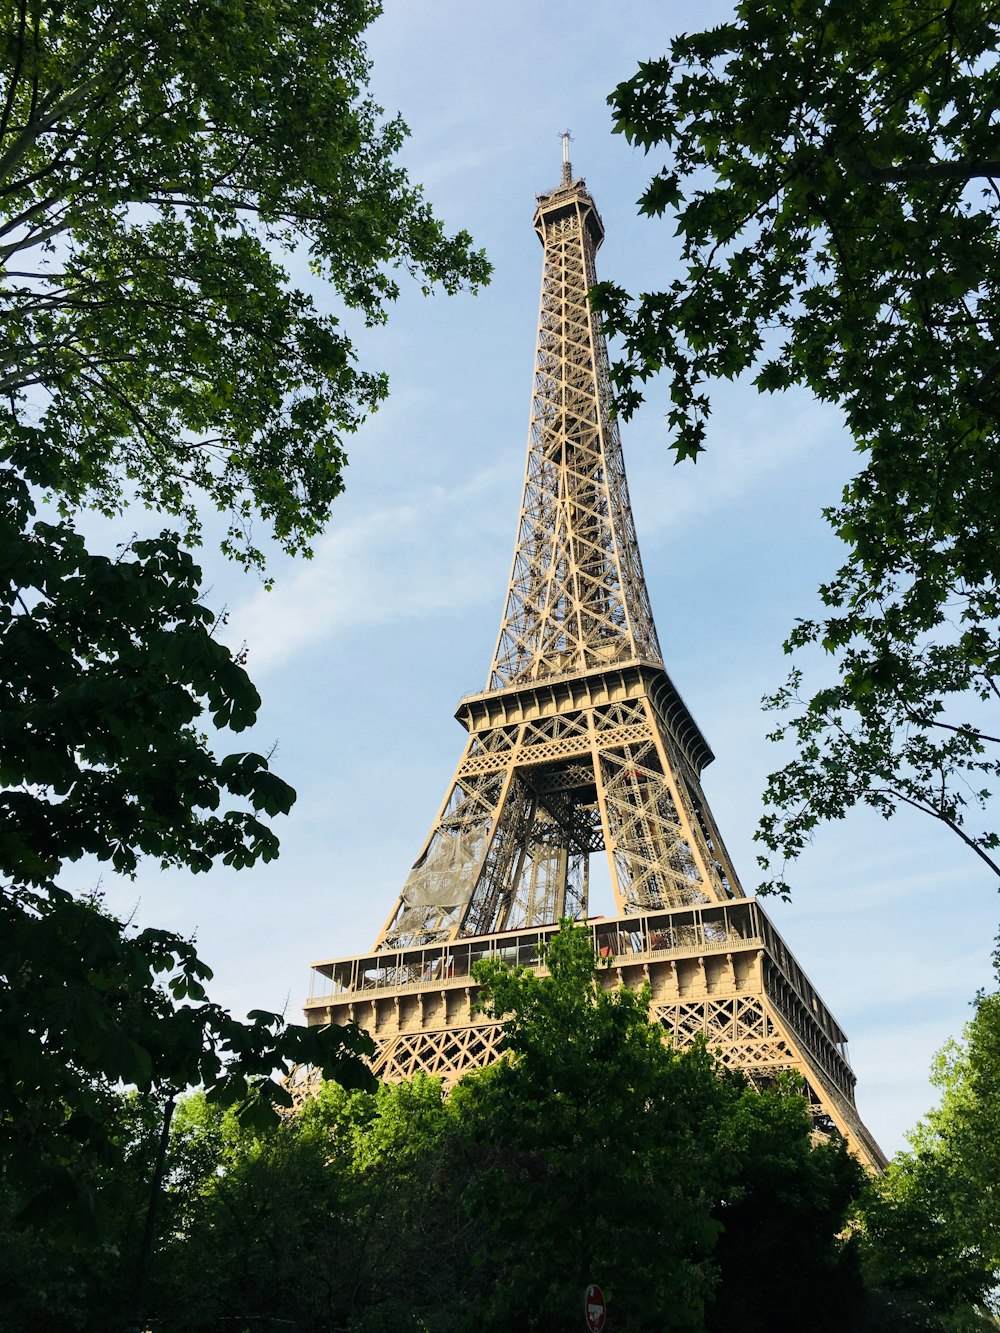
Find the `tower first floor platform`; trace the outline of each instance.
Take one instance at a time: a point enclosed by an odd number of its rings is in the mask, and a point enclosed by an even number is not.
[[[859,1116],[854,1100],[855,1077],[848,1061],[845,1036],[756,900],[739,899],[723,904],[678,908],[619,918],[593,918],[587,921],[604,988],[650,986],[650,1016],[664,1027],[665,1040],[684,1047],[701,1034],[723,1061],[759,1083],[787,1069],[801,1074],[818,1130],[842,1134],[857,1157],[871,1169],[881,1170],[887,1160]],[[500,1055],[501,1025],[479,1013],[473,966],[479,959],[492,958],[544,973],[544,944],[558,928],[557,924],[314,963],[312,992],[305,1008],[309,1024],[357,1022],[377,1043],[372,1069],[379,1078],[396,1083],[423,1071],[451,1085],[468,1072],[492,1064]]]

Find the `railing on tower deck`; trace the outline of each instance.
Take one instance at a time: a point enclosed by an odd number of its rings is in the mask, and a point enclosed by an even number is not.
[[[755,899],[740,899],[721,904],[688,907],[621,918],[592,918],[586,923],[598,963],[607,966],[620,966],[668,958],[758,949],[773,959],[809,1013],[846,1060],[846,1038]],[[313,965],[309,1009],[347,1002],[377,999],[379,994],[400,994],[444,987],[476,985],[472,967],[485,958],[544,972],[544,946],[560,926],[549,925],[353,957],[321,961]]]

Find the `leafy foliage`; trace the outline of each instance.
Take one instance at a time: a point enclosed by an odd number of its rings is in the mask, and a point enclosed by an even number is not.
[[[362,1058],[372,1048],[357,1030],[304,1029],[259,1010],[241,1024],[206,998],[208,971],[187,939],[109,918],[97,901],[76,901],[57,884],[62,866],[86,856],[131,875],[143,856],[194,872],[273,859],[279,844],[266,820],[289,810],[295,794],[256,752],[219,754],[200,728],[241,731],[254,724],[260,700],[240,660],[215,638],[215,619],[200,601],[201,572],[176,533],[130,543],[113,558],[90,550],[73,521],[82,505],[114,516],[131,500],[182,521],[193,543],[205,505],[229,515],[224,549],[247,564],[263,565],[251,526],[259,516],[287,551],[306,551],[342,487],[343,439],[385,395],[384,377],[358,367],[349,334],[289,280],[287,266],[304,262],[344,313],[373,325],[386,319],[400,271],[449,292],[487,280],[489,267],[463,232],[451,238],[395,159],[407,129],[371,102],[363,32],[379,8],[362,0],[129,3],[11,0],[2,7],[0,114],[0,671],[6,705],[0,723],[0,993],[0,1170],[5,1206],[15,1219],[96,1206],[102,1171],[122,1162],[112,1130],[120,1081],[162,1102],[162,1137],[179,1090],[198,1081],[250,1124],[271,1124],[290,1096],[272,1075],[302,1061],[357,1087],[372,1084]],[[157,1146],[146,1229],[150,1226],[164,1158]],[[148,1239],[137,1261],[136,1300],[140,1306]]]
[[[239,731],[254,723],[261,699],[242,666],[214,636],[214,616],[200,601],[200,570],[171,534],[134,544],[115,559],[90,553],[69,523],[31,523],[34,507],[27,486],[9,468],[0,472],[0,674],[5,703],[0,723],[0,875],[14,884],[45,886],[66,863],[89,854],[127,874],[134,871],[142,854],[195,871],[207,870],[218,857],[236,867],[275,857],[278,839],[257,816],[287,813],[294,800],[294,790],[270,772],[266,757],[249,752],[217,758],[195,725],[206,711],[216,727]],[[224,799],[251,807],[218,811]]]
[[[124,1083],[169,1099],[190,1085],[203,1084],[214,1101],[234,1107],[243,1122],[260,1127],[274,1124],[277,1111],[292,1104],[281,1077],[294,1063],[309,1062],[349,1087],[371,1087],[372,1079],[364,1059],[372,1050],[371,1040],[356,1028],[310,1028],[286,1023],[282,1015],[254,1010],[243,1023],[209,1000],[204,985],[212,978],[190,941],[153,927],[135,931],[89,902],[50,886],[46,892],[12,891],[0,897],[0,1155],[3,1182],[14,1192],[21,1214],[52,1226],[83,1225],[95,1203],[93,1172],[116,1155],[108,1126],[114,1122],[118,1086]]]
[[[493,1148],[470,1192],[470,1206],[491,1233],[494,1263],[503,1275],[482,1312],[484,1328],[499,1329],[512,1317],[525,1328],[563,1329],[578,1326],[580,1296],[590,1282],[599,1282],[621,1327],[628,1328],[670,1305],[675,1329],[699,1329],[713,1285],[712,1249],[720,1228],[711,1218],[711,1200],[719,1184],[711,1145],[721,1110],[721,1086],[711,1057],[703,1047],[682,1056],[664,1045],[661,1032],[648,1022],[649,993],[602,989],[588,935],[567,925],[552,941],[545,958],[550,975],[542,980],[526,968],[509,971],[499,962],[476,965],[488,1013],[504,1019],[508,1060],[464,1084],[456,1094],[476,1140]]]
[[[615,1326],[624,1330],[732,1328],[737,1310],[741,1326],[775,1332],[800,1326],[803,1295],[807,1292],[817,1329],[845,1328],[859,1297],[852,1247],[838,1239],[863,1174],[842,1143],[814,1143],[806,1103],[794,1081],[761,1093],[719,1064],[702,1044],[681,1052],[664,1045],[662,1029],[649,1021],[649,992],[605,988],[586,933],[566,922],[546,952],[547,977],[489,962],[477,965],[488,1012],[504,1017],[508,1057],[493,1069],[464,1081],[454,1096],[485,1161],[467,1196],[472,1213],[486,1229],[496,1278],[479,1316],[485,1329],[500,1329],[514,1315],[525,1328],[576,1329],[580,1294],[591,1280],[602,1285]],[[790,1272],[787,1305],[760,1276],[780,1248],[782,1272]]]
[[[211,975],[189,941],[152,928],[134,934],[92,902],[76,900],[55,883],[64,862],[89,854],[129,874],[143,854],[199,872],[219,858],[237,867],[275,856],[278,840],[258,816],[287,812],[295,796],[257,753],[216,756],[195,724],[207,709],[216,725],[239,730],[255,721],[259,698],[242,666],[213,636],[213,617],[200,602],[200,571],[171,535],[135,544],[116,560],[90,554],[69,522],[32,524],[33,503],[27,486],[5,468],[0,561],[0,671],[6,705],[0,720],[0,877],[0,994],[0,1155],[8,1182],[27,1201],[67,1199],[88,1190],[86,1163],[108,1147],[104,1133],[110,1090],[117,1082],[174,1092],[201,1081],[222,1097],[262,1110],[289,1097],[270,1075],[290,1061],[313,1059],[348,1081],[369,1078],[358,1056],[370,1047],[357,1031],[319,1035],[262,1012],[243,1025],[208,1000],[203,985]]]
[[[191,1100],[180,1107],[173,1149],[172,1198],[186,1194],[188,1206],[174,1213],[173,1232],[160,1253],[155,1282],[158,1314],[165,1330],[216,1329],[238,1321],[289,1320],[294,1328],[367,1330],[432,1328],[448,1333],[482,1328],[483,1306],[498,1278],[488,1228],[470,1213],[465,1194],[481,1173],[490,1148],[470,1143],[456,1099],[444,1099],[439,1081],[417,1077],[413,1083],[380,1088],[376,1094],[346,1094],[332,1084],[275,1132],[247,1133],[229,1116]],[[188,1160],[197,1163],[194,1176],[185,1169]]]
[[[820,589],[825,615],[798,622],[785,647],[790,652],[818,643],[836,660],[837,682],[802,700],[799,671],[769,702],[786,715],[775,736],[794,740],[798,757],[770,778],[759,836],[767,855],[796,856],[819,823],[864,802],[888,816],[902,803],[940,819],[997,872],[995,832],[966,827],[971,813],[988,804],[996,780],[1000,594],[997,420],[1000,325],[1000,168],[993,109],[1000,16],[989,0],[959,0],[921,5],[746,0],[730,23],[674,40],[668,56],[646,63],[611,95],[616,129],[647,150],[670,154],[639,203],[643,213],[676,217],[682,272],[663,290],[632,299],[607,283],[593,294],[608,329],[624,338],[625,354],[612,370],[626,416],[644,396],[641,386],[661,369],[667,372],[677,458],[696,458],[705,446],[710,380],[750,373],[761,393],[801,385],[841,409],[860,456],[859,472],[825,516],[848,549],[845,563]]]
[[[918,1326],[960,1331],[993,1325],[985,1312],[996,1314],[997,1283],[1000,1278],[1000,1231],[995,1200],[1000,1189],[1000,1152],[997,1141],[997,1109],[1000,1104],[1000,993],[979,994],[963,1043],[949,1042],[936,1059],[931,1080],[941,1092],[940,1106],[926,1116],[911,1136],[911,1150],[898,1154],[865,1210],[866,1262],[874,1285],[890,1298],[890,1307],[924,1319]]]
[[[802,1311],[816,1302],[820,1307],[811,1317],[817,1328],[832,1333],[856,1327],[863,1305],[863,1289],[856,1238],[844,1232],[863,1192],[863,1172],[840,1141],[815,1142],[807,1105],[797,1080],[780,1081],[764,1094],[749,1085],[730,1095],[716,1143],[724,1183],[712,1211],[722,1228],[714,1253],[719,1277],[705,1326],[709,1333],[723,1333],[737,1326],[749,1333],[770,1333],[800,1327]]]
[[[49,1211],[26,1220],[21,1210],[22,1199],[16,1187],[5,1181],[0,1187],[0,1305],[4,1326],[17,1333],[43,1328],[90,1329],[128,1328],[145,1214],[163,1111],[156,1098],[108,1096],[106,1103],[107,1128],[101,1160],[88,1164],[87,1175],[91,1192],[87,1207],[55,1214]]]
[[[470,1333],[516,1326],[554,1331],[578,1328],[583,1288],[598,1279],[609,1298],[609,1316],[623,1333],[744,1328],[779,1333],[801,1328],[803,1308],[823,1333],[970,1333],[989,1326],[975,1308],[989,1280],[983,1247],[969,1241],[981,1223],[989,1229],[989,1170],[975,1182],[984,1193],[977,1221],[957,1196],[946,1207],[948,1168],[912,1187],[931,1159],[925,1130],[917,1163],[899,1160],[878,1191],[839,1141],[817,1140],[799,1085],[789,1080],[759,1091],[723,1068],[704,1047],[671,1052],[647,1017],[646,995],[607,988],[585,935],[567,924],[547,954],[548,975],[483,966],[489,1011],[503,1016],[508,1052],[497,1066],[464,1080],[447,1099],[436,1079],[352,1092],[332,1083],[277,1124],[256,1125],[200,1093],[181,1101],[173,1118],[143,1325],[164,1333],[207,1333],[257,1326],[323,1333],[393,1329]],[[1,1197],[0,1266],[0,1317],[14,1332],[50,1321],[87,1333],[125,1321],[139,1263],[135,1219],[147,1205],[163,1108],[160,1098],[136,1096],[109,1100],[114,1150],[95,1179],[95,1228],[62,1238],[10,1228]],[[943,1066],[949,1087],[933,1132],[943,1143],[944,1122],[969,1125],[971,1069],[989,1064],[995,1014],[980,1009],[966,1055]]]
[[[366,92],[368,63],[361,35],[379,10],[367,0],[314,0],[294,6],[274,0],[92,4],[89,0],[6,0],[2,57],[7,76],[0,113],[0,439],[4,453],[31,481],[54,485],[65,504],[86,501],[112,513],[129,494],[198,528],[197,500],[204,496],[232,518],[228,549],[259,564],[250,524],[259,513],[289,550],[307,549],[342,486],[343,439],[385,395],[384,378],[357,368],[350,338],[334,314],[320,314],[309,295],[289,284],[281,258],[302,250],[312,271],[369,323],[381,322],[398,291],[395,269],[450,291],[486,280],[490,268],[462,233],[450,238],[394,158],[407,132],[400,118],[386,120]],[[36,475],[40,457],[58,482]]]

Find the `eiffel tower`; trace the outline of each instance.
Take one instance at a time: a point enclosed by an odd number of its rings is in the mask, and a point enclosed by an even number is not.
[[[511,575],[487,690],[461,699],[456,715],[468,734],[465,750],[430,833],[370,954],[316,962],[306,1012],[309,1023],[359,1023],[378,1043],[373,1071],[388,1082],[409,1079],[420,1070],[451,1083],[498,1057],[501,1029],[477,1011],[473,964],[482,957],[538,966],[540,947],[565,916],[587,924],[606,986],[652,987],[651,1012],[671,1042],[684,1045],[702,1033],[725,1061],[761,1082],[792,1068],[803,1077],[818,1128],[843,1134],[860,1160],[878,1170],[886,1160],[857,1113],[845,1036],[758,903],[744,894],[703,794],[699,777],[713,754],[664,668],[639,555],[617,424],[611,414],[606,346],[588,302],[604,228],[584,180],[573,177],[564,135],[562,184],[538,198],[533,224],[543,246],[543,272],[526,473]],[[589,856],[606,852],[617,916],[588,919]]]

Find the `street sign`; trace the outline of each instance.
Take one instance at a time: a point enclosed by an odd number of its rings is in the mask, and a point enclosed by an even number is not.
[[[584,1307],[586,1326],[590,1333],[601,1333],[605,1326],[606,1316],[606,1307],[604,1297],[600,1287],[593,1283],[585,1290]]]

